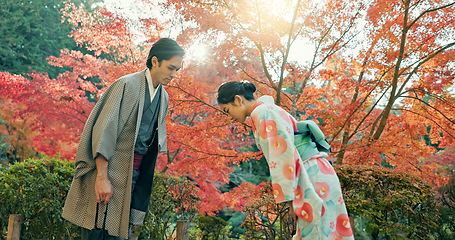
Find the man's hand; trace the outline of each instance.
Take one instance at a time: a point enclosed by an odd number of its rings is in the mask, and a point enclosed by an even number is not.
[[[100,203],[104,202],[104,204],[107,204],[110,200],[113,194],[113,187],[108,177],[108,163],[107,159],[103,156],[102,155],[98,155],[95,160],[96,162],[97,174],[95,184],[95,188],[96,200],[99,204]]]
[[[104,202],[104,204],[107,204],[112,196],[113,194],[113,187],[111,183],[107,177],[101,177],[98,175],[97,175],[95,183],[95,188],[96,200],[99,204],[100,203]]]

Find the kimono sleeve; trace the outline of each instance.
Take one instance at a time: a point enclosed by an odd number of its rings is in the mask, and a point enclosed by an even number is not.
[[[255,136],[257,142],[269,164],[272,185],[276,203],[293,200],[293,207],[298,217],[314,225],[320,224],[323,200],[317,194],[307,172],[303,166],[301,158],[294,144],[294,127],[289,115],[282,109],[276,106],[270,106],[262,107],[262,105],[252,112],[251,116],[253,121]],[[304,212],[308,214],[301,214]]]
[[[98,113],[95,120],[92,131],[92,153],[94,158],[98,153],[102,155],[109,161],[113,156],[115,152],[118,133],[119,132],[118,125],[120,117],[120,111],[121,103],[123,99],[124,84],[121,83],[117,84],[114,83],[104,94],[100,100],[97,104],[100,104],[99,108]]]
[[[294,200],[296,181],[296,166],[294,152],[294,134],[292,124],[286,112],[281,108],[262,105],[252,112],[251,117],[253,121],[256,142],[263,153],[269,165],[271,180],[276,203]]]

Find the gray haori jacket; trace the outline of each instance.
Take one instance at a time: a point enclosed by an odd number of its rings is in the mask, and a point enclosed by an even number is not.
[[[136,225],[142,225],[144,219],[147,206],[133,207],[130,212],[131,202],[131,190],[134,148],[140,125],[144,106],[146,83],[145,70],[118,78],[102,96],[93,109],[85,125],[77,150],[75,162],[75,173],[63,210],[63,218],[77,225],[87,229],[93,229],[95,225],[95,216],[97,204],[94,188],[97,171],[94,158],[98,152],[108,160],[108,176],[114,188],[114,193],[109,203],[107,214],[106,225],[109,235],[127,238],[128,234],[129,223]],[[167,151],[165,117],[168,111],[169,99],[167,92],[162,88],[158,117],[158,150],[148,151],[143,161],[150,162],[155,161],[158,151]],[[151,187],[150,179],[146,184],[137,189],[144,189],[142,195],[150,197]],[[103,217],[98,217],[98,227],[101,227]],[[153,174],[153,169],[146,169],[145,174]],[[102,213],[103,209],[98,212]]]

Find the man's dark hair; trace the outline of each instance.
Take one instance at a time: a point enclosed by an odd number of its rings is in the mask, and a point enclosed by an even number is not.
[[[184,52],[183,48],[179,46],[177,42],[169,38],[162,38],[153,44],[153,45],[150,50],[146,63],[147,67],[151,69],[152,67],[151,59],[155,56],[157,57],[159,63],[163,60],[168,60],[174,56],[178,56],[183,57],[185,52]]]

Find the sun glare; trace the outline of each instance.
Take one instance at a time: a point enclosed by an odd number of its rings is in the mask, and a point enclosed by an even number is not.
[[[187,59],[188,58],[191,61],[193,61],[201,63],[207,60],[208,52],[207,47],[203,45],[205,44],[200,43],[196,42],[198,43],[195,43],[188,48],[186,50],[187,53],[185,54]]]
[[[278,0],[267,0],[269,1],[265,1],[271,6],[270,9],[274,15],[282,17],[286,20],[289,21],[291,21],[293,16],[293,10],[292,3],[295,1],[291,1],[291,5],[290,6],[288,1]]]

